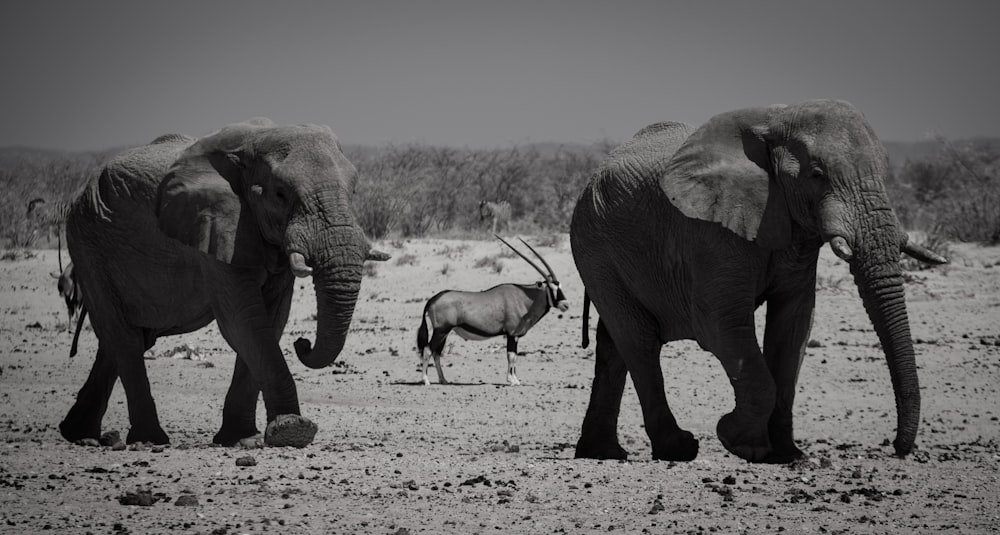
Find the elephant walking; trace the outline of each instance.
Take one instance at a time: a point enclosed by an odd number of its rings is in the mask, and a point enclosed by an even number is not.
[[[719,420],[716,433],[727,450],[748,461],[787,462],[802,456],[793,439],[792,409],[799,370],[812,323],[818,253],[825,241],[848,263],[885,353],[896,398],[898,423],[895,450],[900,456],[912,451],[918,425],[920,403],[917,373],[907,318],[899,259],[901,250],[927,262],[941,263],[946,260],[909,242],[889,204],[884,182],[888,169],[886,152],[862,114],[847,102],[820,100],[791,105],[746,109],[717,115],[698,129],[679,123],[660,123],[645,128],[610,154],[577,202],[571,224],[571,248],[583,282],[588,296],[599,312],[595,373],[590,401],[576,450],[576,457],[624,459],[628,455],[617,440],[617,420],[627,372],[633,378],[655,459],[690,460],[697,456],[698,441],[677,424],[665,397],[659,354],[662,343],[690,338],[719,358],[735,392],[735,409]],[[763,349],[755,335],[754,310],[766,301],[767,309]]]
[[[107,164],[72,205],[67,224],[68,246],[80,284],[88,289],[82,296],[99,344],[93,369],[59,428],[65,439],[99,438],[102,420],[116,379],[120,378],[127,397],[130,426],[126,442],[168,443],[158,418],[142,356],[158,337],[194,331],[215,319],[224,338],[238,354],[215,443],[231,445],[246,439],[260,440],[255,423],[256,404],[262,393],[268,424],[264,439],[267,444],[304,446],[312,440],[317,426],[301,416],[295,385],[278,343],[289,314],[295,276],[313,276],[318,308],[317,347],[301,337],[294,345],[299,358],[307,367],[320,368],[332,363],[343,347],[360,286],[363,261],[387,259],[387,255],[372,250],[352,214],[350,200],[358,173],[341,151],[338,140],[326,126],[278,126],[263,118],[228,126],[201,139],[177,135],[160,136],[150,144],[124,152]]]

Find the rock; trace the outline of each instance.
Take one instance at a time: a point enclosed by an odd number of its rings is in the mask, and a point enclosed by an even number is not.
[[[109,431],[102,434],[99,440],[100,445],[108,447],[112,446],[121,441],[120,433],[117,431]]]
[[[152,491],[140,489],[135,492],[128,492],[124,495],[118,497],[118,500],[121,505],[142,506],[147,507],[153,505],[156,501],[151,492]]]
[[[298,415],[288,414],[278,416],[268,424],[265,431],[265,444],[277,447],[291,446],[300,448],[309,445],[312,441],[318,429],[317,425],[309,420]]]
[[[112,445],[111,448],[112,451],[122,451],[126,450],[126,444],[122,441],[119,440]]]
[[[77,445],[91,447],[100,447],[101,443],[97,439],[91,438],[86,438],[75,441],[76,446]]]
[[[655,499],[651,508],[647,513],[651,515],[657,514],[664,511],[665,509],[660,499]]]
[[[197,497],[193,495],[183,495],[178,497],[174,504],[176,506],[198,506],[199,504]]]
[[[248,455],[246,456],[240,457],[236,459],[236,466],[246,467],[255,466],[257,465],[257,460],[252,456]]]

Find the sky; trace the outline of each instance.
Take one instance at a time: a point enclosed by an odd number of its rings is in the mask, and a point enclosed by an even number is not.
[[[936,133],[953,139],[1000,135],[1000,27],[1000,2],[951,0],[742,1],[636,2],[624,0],[534,1],[365,0],[346,2],[177,1],[73,2],[18,0],[0,3],[0,145],[70,150],[97,150],[147,142],[166,132],[205,135],[227,124],[262,115],[280,123],[328,124],[345,144],[421,143],[482,148],[529,142],[588,143],[604,139],[623,140],[648,124],[669,119],[698,125],[715,114],[743,107],[833,98],[850,101],[862,111],[883,141],[917,141]]]

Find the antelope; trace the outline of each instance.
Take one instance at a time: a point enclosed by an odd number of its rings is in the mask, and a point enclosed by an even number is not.
[[[61,258],[61,236],[60,234],[57,248],[59,272],[51,272],[50,276],[57,280],[57,291],[66,303],[69,321],[67,327],[71,328],[74,317],[79,313],[69,356],[72,358],[77,353],[78,341],[83,322],[87,314],[82,301],[82,290],[75,276],[72,261],[68,262],[64,270]]]
[[[508,225],[511,215],[511,207],[508,201],[489,202],[482,199],[479,206],[480,222],[484,221],[488,218],[492,218],[492,232],[495,236],[499,227]]]
[[[438,293],[428,300],[423,310],[417,338],[417,346],[422,368],[422,379],[425,386],[430,384],[427,372],[430,360],[425,351],[429,345],[440,384],[447,384],[440,361],[447,337],[452,330],[465,340],[482,340],[502,335],[506,336],[507,352],[507,380],[509,385],[514,386],[521,384],[516,375],[517,344],[519,339],[547,313],[553,305],[564,312],[568,305],[557,278],[546,260],[524,240],[520,240],[545,265],[545,272],[533,261],[502,238],[495,236],[510,248],[542,275],[543,279],[533,284],[501,284],[480,292],[446,290]],[[428,336],[428,319],[434,334]]]

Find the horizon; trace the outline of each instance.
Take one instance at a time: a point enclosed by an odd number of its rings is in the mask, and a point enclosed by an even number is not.
[[[653,121],[678,120],[697,126],[715,114],[743,107],[826,98],[849,100],[865,114],[881,140],[904,143],[928,141],[934,134],[957,140],[1000,137],[1000,108],[992,103],[1000,89],[1000,74],[980,66],[993,64],[1000,37],[990,26],[1000,8],[986,2],[960,2],[961,9],[931,1],[821,4],[774,0],[754,4],[629,2],[611,7],[599,1],[485,4],[438,0],[397,4],[381,0],[359,4],[234,2],[138,4],[123,1],[59,5],[57,18],[47,2],[7,4],[0,26],[0,57],[7,68],[5,97],[0,104],[0,146],[87,153],[144,143],[168,131],[198,136],[255,116],[266,116],[279,123],[329,124],[344,145],[369,146],[417,143],[449,147],[496,148],[529,143],[590,144],[604,140],[622,141]]]

